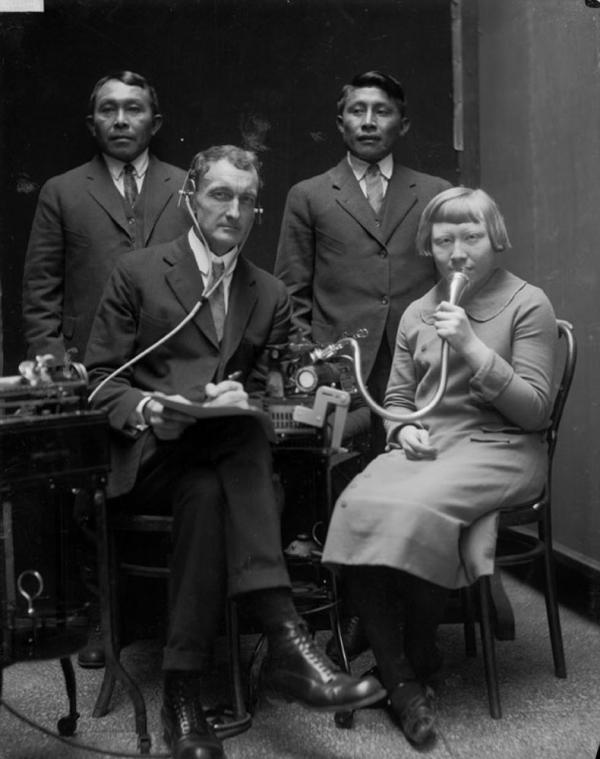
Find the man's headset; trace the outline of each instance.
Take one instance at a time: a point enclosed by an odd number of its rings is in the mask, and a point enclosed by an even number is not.
[[[198,229],[195,215],[192,208],[190,199],[194,196],[197,191],[197,187],[195,175],[196,171],[192,163],[186,174],[182,187],[178,192],[179,196],[177,206],[181,206],[182,198],[188,212],[191,216],[194,222],[194,226]],[[257,197],[256,205],[254,209],[257,224],[261,224],[264,210]]]

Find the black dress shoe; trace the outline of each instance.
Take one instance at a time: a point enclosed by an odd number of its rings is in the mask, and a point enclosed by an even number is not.
[[[95,626],[90,633],[86,646],[78,652],[78,663],[80,667],[84,668],[95,669],[105,667],[105,654],[102,634],[100,626]]]
[[[263,681],[268,692],[281,696],[289,701],[297,701],[308,707],[323,711],[349,710],[366,706],[378,701],[385,696],[385,690],[378,680],[372,677],[359,678],[346,674],[333,664],[317,646],[303,623],[289,622],[281,626],[276,632],[269,634],[269,652],[263,667]]]
[[[430,687],[421,685],[418,681],[409,680],[400,682],[390,694],[390,706],[392,714],[400,726],[405,736],[412,745],[422,747],[433,742],[436,737],[436,727],[435,694]]]
[[[352,661],[371,646],[367,637],[360,619],[358,616],[351,616],[342,620],[341,627],[342,640],[348,661]],[[326,652],[330,659],[341,667],[342,665],[342,658],[338,647],[336,638],[333,635],[328,642],[326,648]]]
[[[164,739],[172,754],[172,759],[224,759],[225,755],[222,744],[205,718],[199,695],[199,678],[196,672],[182,672],[170,671],[165,674],[164,698],[161,714],[164,730]]]

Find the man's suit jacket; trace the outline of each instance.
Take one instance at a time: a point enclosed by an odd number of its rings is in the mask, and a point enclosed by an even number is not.
[[[98,155],[88,163],[49,180],[41,190],[30,236],[25,265],[23,284],[23,317],[29,355],[53,353],[61,360],[66,348],[76,347],[78,351],[77,359],[82,362],[94,314],[105,284],[116,261],[134,249],[175,239],[189,227],[189,219],[183,210],[177,208],[178,193],[186,173],[151,156],[138,203],[143,203],[143,238],[136,241],[126,217],[124,202],[114,184],[103,158]]]
[[[294,325],[310,338],[321,343],[336,341],[345,331],[353,332],[360,328],[368,328],[368,337],[360,341],[364,377],[368,378],[381,342],[386,337],[393,355],[399,319],[408,304],[423,294],[434,284],[436,276],[432,259],[417,255],[415,237],[421,212],[430,199],[451,185],[443,179],[417,172],[396,163],[386,193],[383,218],[379,225],[345,157],[337,166],[323,174],[303,181],[291,188],[286,202],[274,273],[284,281],[292,298]]]
[[[142,447],[155,437],[148,429],[138,436],[127,426],[127,420],[142,398],[144,391],[160,391],[166,394],[181,394],[194,402],[204,399],[204,386],[211,381],[219,382],[232,372],[241,371],[245,388],[250,393],[264,389],[268,366],[266,346],[284,344],[288,338],[291,310],[285,285],[240,256],[232,279],[222,343],[218,342],[209,305],[204,303],[194,318],[169,340],[105,385],[94,398],[94,406],[107,410],[112,431],[112,470],[109,482],[109,496],[121,495],[131,489],[137,476]],[[92,388],[113,371],[171,331],[194,308],[203,290],[202,277],[185,235],[172,242],[135,252],[118,262],[109,280],[92,327],[85,363],[89,371]]]

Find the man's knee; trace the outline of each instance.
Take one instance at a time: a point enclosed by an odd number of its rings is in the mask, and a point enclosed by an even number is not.
[[[260,421],[252,416],[234,417],[228,421],[233,436],[237,437],[240,442],[248,444],[252,446],[265,449],[269,448],[269,443],[266,432]]]
[[[183,472],[173,487],[173,510],[188,508],[200,510],[218,507],[224,499],[224,494],[221,482],[215,470],[209,467],[191,467]]]

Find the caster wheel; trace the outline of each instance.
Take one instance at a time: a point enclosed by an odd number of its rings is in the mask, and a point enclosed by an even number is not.
[[[334,716],[336,726],[341,729],[349,729],[353,728],[354,724],[354,711],[344,711],[342,712],[336,712]]]
[[[57,728],[59,735],[67,737],[73,736],[75,733],[79,714],[74,715],[70,715],[62,718],[58,720],[57,724]]]

